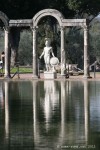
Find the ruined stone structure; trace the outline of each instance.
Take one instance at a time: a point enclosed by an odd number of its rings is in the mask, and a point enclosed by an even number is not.
[[[73,26],[79,26],[83,28],[84,32],[84,78],[88,78],[90,77],[89,70],[89,64],[88,47],[88,21],[85,19],[65,19],[63,15],[58,11],[54,9],[45,9],[43,10],[38,12],[32,19],[18,20],[9,20],[7,16],[4,13],[0,12],[0,18],[4,24],[5,28],[4,27],[5,33],[5,77],[10,77],[9,60],[9,36],[10,28],[13,27],[30,27],[32,29],[33,35],[33,78],[38,78],[38,69],[37,64],[38,66],[37,59],[37,44],[36,40],[37,34],[37,30],[38,24],[41,19],[46,16],[51,16],[57,19],[58,22],[60,27],[61,33],[61,76],[63,77],[65,76],[65,72],[64,72],[66,64],[66,60],[64,44],[64,31],[66,27]]]

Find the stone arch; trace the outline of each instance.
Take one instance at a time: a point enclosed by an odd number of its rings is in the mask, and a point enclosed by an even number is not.
[[[7,16],[2,12],[0,10],[0,18],[4,24],[5,27],[7,28],[9,24],[9,20]]]
[[[38,12],[33,18],[33,26],[37,26],[39,21],[44,17],[47,16],[52,16],[57,19],[58,22],[61,27],[62,25],[62,21],[64,18],[65,17],[61,14],[63,13],[61,13],[57,10],[53,9],[45,9],[43,10]]]
[[[54,17],[58,22],[60,27],[61,37],[61,74],[62,78],[66,78],[66,58],[65,41],[65,37],[64,39],[65,33],[65,29],[66,27],[75,26],[82,26],[80,27],[85,26],[83,27],[84,29],[84,78],[88,78],[90,77],[89,70],[89,62],[88,55],[89,57],[88,52],[88,23],[86,19],[65,19],[63,15],[58,10],[52,9],[45,9],[41,11],[40,11],[34,16],[32,20],[33,24],[32,23],[33,39],[33,78],[37,78],[38,76],[38,70],[37,63],[38,65],[37,58],[37,46],[36,42],[37,36],[37,27],[39,22],[43,17],[50,16]]]
[[[36,32],[39,21],[44,17],[49,16],[55,17],[53,18],[57,19],[58,22],[61,29],[61,62],[62,66],[66,66],[65,65],[65,58],[64,43],[64,32],[63,23],[64,17],[58,10],[52,9],[45,9],[43,10],[38,12],[33,18],[33,77],[36,78],[38,73],[37,66],[36,67],[37,61],[37,56],[36,45],[37,47],[36,42]],[[64,75],[63,70],[64,70],[63,67],[62,67],[61,74]]]

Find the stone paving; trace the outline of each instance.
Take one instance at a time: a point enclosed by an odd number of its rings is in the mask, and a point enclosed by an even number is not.
[[[68,76],[70,77],[65,79],[66,80],[71,80],[69,79],[76,80],[84,80],[83,75],[76,75],[72,76]],[[20,76],[20,79],[32,80],[33,79],[32,76],[32,72],[31,74],[27,73],[29,74],[22,74],[18,75]],[[99,80],[100,78],[100,73],[99,72],[95,73],[95,76],[93,72],[91,72],[90,75],[92,78],[89,78],[89,80]],[[42,79],[43,81],[44,77],[42,72],[40,75],[40,78],[38,79]],[[58,80],[62,80],[59,73],[58,75],[57,73],[57,78]],[[17,74],[13,79],[18,79],[18,78]]]
[[[32,75],[32,73],[26,73],[24,74],[19,74],[19,79],[17,74],[16,76],[15,74],[15,77],[11,79],[16,80],[16,79],[23,80],[33,80]],[[83,75],[75,75],[73,76],[68,76],[70,77],[63,80],[84,80]],[[87,79],[90,80],[100,80],[100,73],[98,72],[95,73],[95,76],[93,72],[91,72],[90,75],[92,78]],[[42,72],[40,75],[39,81],[40,80],[44,80],[44,76]],[[62,77],[61,79],[60,74],[57,74],[57,79],[55,80],[62,80]],[[5,79],[4,76],[1,76],[0,79],[3,80]],[[12,75],[11,74],[11,76],[12,76]]]

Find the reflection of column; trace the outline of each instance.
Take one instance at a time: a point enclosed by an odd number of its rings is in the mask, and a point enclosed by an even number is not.
[[[5,81],[5,130],[6,138],[9,138],[9,106],[8,102],[9,98],[8,100],[9,87],[8,82]]]
[[[38,110],[37,101],[38,103],[37,98],[37,81],[33,81],[33,129],[34,141],[35,145],[39,140],[39,133],[38,120],[37,122],[38,118],[38,112],[37,108]]]
[[[88,87],[89,89],[88,85],[88,81],[84,81],[84,116],[85,120],[84,118],[85,122],[85,138],[86,144],[88,144],[88,140],[89,128],[89,93],[88,89],[89,91]]]
[[[36,45],[37,44],[36,41],[36,27],[35,27],[32,29],[33,33],[33,78],[38,78],[38,67],[37,58]]]
[[[63,81],[61,81],[61,135],[62,135],[62,143],[65,136],[65,114],[66,114],[65,109],[66,109],[66,82]],[[62,144],[63,144],[63,143]]]
[[[9,59],[10,59],[9,56],[9,29],[5,29],[5,78],[9,78],[10,76],[10,72]]]
[[[89,43],[88,38],[88,28],[86,25],[84,28],[84,78],[89,78],[90,77],[89,70],[89,60],[88,47],[88,41]]]
[[[66,73],[65,74],[66,62],[66,58],[65,52],[65,48],[64,44],[65,46],[64,41],[64,27],[61,27],[61,76],[65,77]]]

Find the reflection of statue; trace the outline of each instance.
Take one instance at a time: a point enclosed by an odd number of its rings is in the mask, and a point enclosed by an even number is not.
[[[49,71],[50,69],[50,55],[51,53],[54,58],[54,54],[51,46],[50,45],[50,40],[51,39],[47,38],[46,39],[45,45],[47,46],[45,46],[43,51],[40,57],[41,60],[41,58],[44,54],[44,59],[46,67],[46,71]]]
[[[53,109],[54,111],[57,107],[59,103],[59,93],[56,87],[57,87],[57,82],[56,82],[52,80],[53,81],[49,80],[45,80],[47,81],[44,81],[44,91],[45,95],[44,100],[44,105],[42,100],[42,102],[44,110],[45,117],[46,121],[46,129],[50,128],[49,125],[51,124],[49,124],[52,118],[52,117],[54,114]]]

